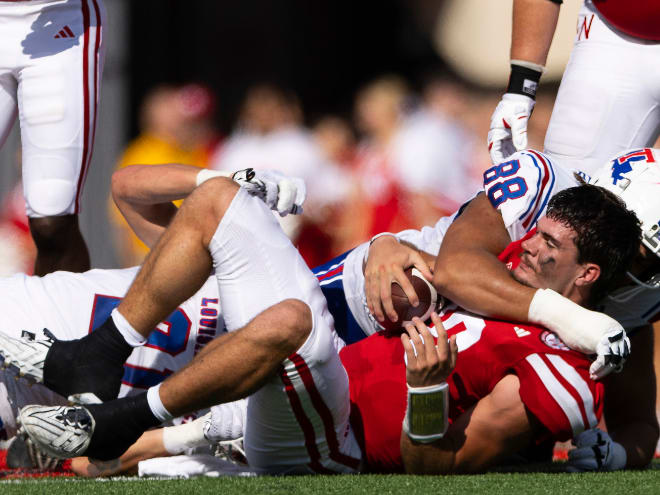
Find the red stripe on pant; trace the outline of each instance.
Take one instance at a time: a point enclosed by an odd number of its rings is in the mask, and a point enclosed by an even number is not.
[[[360,464],[360,460],[344,454],[340,451],[339,444],[336,434],[334,420],[331,412],[327,405],[323,399],[314,382],[312,374],[304,360],[297,354],[295,353],[288,357],[294,364],[302,380],[314,408],[323,421],[326,440],[330,449],[330,458],[337,463],[343,464],[355,470],[359,468]]]
[[[283,368],[282,368],[280,375],[285,387],[288,398],[297,421],[301,428],[305,439],[305,444],[311,461],[308,466],[314,471],[321,474],[332,474],[333,472],[322,465],[319,461],[321,457],[316,444],[314,428],[309,419],[306,415],[303,408],[294,386]]]
[[[83,80],[84,114],[83,146],[81,167],[76,192],[74,214],[78,214],[80,210],[80,198],[91,159],[95,135],[98,100],[99,51],[102,33],[100,11],[96,0],[90,0],[93,5],[96,26],[93,56],[94,65],[93,69],[94,79],[92,89],[89,84],[90,28],[90,14],[88,0],[81,0],[83,20]],[[93,98],[93,111],[92,106],[91,98]]]

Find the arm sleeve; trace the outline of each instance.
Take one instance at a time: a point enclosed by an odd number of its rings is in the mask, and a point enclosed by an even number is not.
[[[570,439],[585,430],[596,426],[602,414],[602,405],[603,389],[601,383],[590,380],[588,376],[589,361],[583,356],[577,357],[577,353],[567,352],[561,354],[541,353],[530,354],[513,366],[520,382],[520,397],[527,408],[550,432],[556,440],[563,441]]]

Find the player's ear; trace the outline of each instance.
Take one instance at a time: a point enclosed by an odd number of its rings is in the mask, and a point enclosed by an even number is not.
[[[601,273],[601,269],[599,265],[592,263],[585,263],[580,266],[580,270],[577,277],[575,281],[575,285],[579,287],[586,287],[596,282],[599,278]]]

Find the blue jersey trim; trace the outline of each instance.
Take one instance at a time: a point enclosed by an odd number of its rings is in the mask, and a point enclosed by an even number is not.
[[[367,336],[357,322],[346,301],[345,292],[343,282],[343,270],[345,259],[352,250],[351,250],[311,270],[319,281],[322,291],[326,299],[329,311],[333,317],[336,331],[338,335],[347,345],[363,339]]]

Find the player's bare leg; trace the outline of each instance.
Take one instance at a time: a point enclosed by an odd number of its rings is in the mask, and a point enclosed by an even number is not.
[[[210,275],[213,261],[208,249],[210,241],[218,225],[240,186],[229,179],[219,178],[206,182],[196,189],[184,202],[167,230],[146,259],[142,268],[117,309],[130,323],[136,331],[146,338],[160,321],[164,319],[180,303],[190,297],[200,288]]]
[[[91,441],[83,454],[95,459],[107,460],[117,458],[137,440],[144,431],[161,423],[163,419],[156,416],[148,397],[152,391],[160,397],[160,401],[170,415],[177,416],[221,403],[230,402],[247,396],[262,386],[281,366],[282,361],[300,348],[308,337],[312,327],[311,311],[305,303],[292,299],[287,299],[263,311],[243,328],[213,340],[189,365],[170,377],[158,388],[152,388],[149,393],[113,400],[103,404],[86,406],[88,413],[79,409],[69,413],[71,422],[85,422],[85,414],[90,414],[94,424],[94,429]],[[25,425],[30,425],[30,413],[28,408],[22,416]]]
[[[214,340],[187,366],[167,379],[161,386],[159,392],[163,405],[172,415],[177,416],[220,403],[231,402],[247,396],[262,386],[264,381],[274,373],[285,359],[303,345],[313,327],[310,308],[300,300],[288,299],[267,309],[258,315],[244,328],[224,335]]]
[[[41,276],[59,270],[63,270],[75,272],[82,272],[90,269],[90,259],[88,249],[79,228],[78,215],[59,216],[38,218],[29,218],[29,224],[31,233],[37,248],[37,256],[34,269],[35,275]]]

